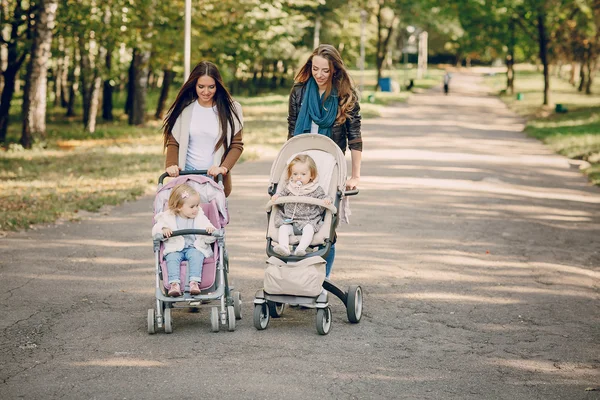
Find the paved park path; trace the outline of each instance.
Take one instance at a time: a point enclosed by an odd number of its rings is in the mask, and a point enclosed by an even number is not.
[[[383,117],[364,121],[364,164],[360,195],[352,199],[352,224],[340,227],[337,258],[332,279],[343,286],[359,282],[365,290],[365,315],[358,326],[347,323],[344,306],[333,297],[333,325],[329,336],[316,335],[314,311],[291,309],[260,332],[253,327],[251,299],[263,280],[266,190],[270,159],[236,166],[234,193],[230,200],[232,222],[227,230],[233,280],[243,294],[245,316],[234,332],[210,333],[209,313],[174,312],[174,334],[146,334],[146,310],[153,305],[153,276],[151,238],[151,198],[144,198],[88,220],[11,235],[0,240],[0,332],[0,399],[465,399],[599,399],[600,391],[600,189],[591,186],[566,160],[521,133],[524,124],[497,99],[486,95],[478,76],[455,75],[449,97],[436,90],[413,96],[408,104],[387,108]]]

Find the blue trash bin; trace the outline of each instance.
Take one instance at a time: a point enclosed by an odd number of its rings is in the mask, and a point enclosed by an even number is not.
[[[388,78],[380,78],[379,81],[379,85],[382,92],[391,92],[391,78],[387,77]]]

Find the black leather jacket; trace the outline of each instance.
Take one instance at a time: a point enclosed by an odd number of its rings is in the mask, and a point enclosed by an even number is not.
[[[345,154],[347,146],[352,150],[362,151],[361,122],[360,107],[357,101],[351,113],[351,117],[347,119],[345,123],[341,125],[336,122],[332,128],[332,138]],[[298,113],[300,109],[305,90],[305,83],[296,83],[293,87],[289,99],[288,126],[288,139],[292,138],[294,131]]]

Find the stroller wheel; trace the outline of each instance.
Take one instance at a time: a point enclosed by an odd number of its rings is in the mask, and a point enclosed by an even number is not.
[[[240,320],[242,319],[242,301],[240,292],[235,291],[237,292],[233,292],[233,305],[235,313],[235,319]]]
[[[231,332],[235,331],[236,323],[236,318],[235,313],[234,306],[228,306],[227,309],[228,327],[228,331]]]
[[[217,307],[211,307],[210,319],[211,321],[211,331],[214,332],[219,332],[219,312]]]
[[[267,328],[269,322],[270,316],[269,310],[266,304],[255,304],[254,309],[254,325],[257,330],[263,330]]]
[[[285,303],[281,303],[269,301],[267,301],[270,317],[275,318],[280,318],[283,313],[285,309]]]
[[[172,309],[170,308],[165,308],[164,313],[164,329],[165,333],[169,334],[173,332],[172,325],[172,320],[171,313]]]
[[[332,315],[330,307],[325,307],[327,308],[318,309],[316,316],[316,324],[317,332],[321,335],[327,335],[331,328],[331,322]]]
[[[148,331],[149,334],[155,334],[156,332],[156,326],[155,311],[152,307],[152,309],[148,309],[147,321]]]
[[[349,322],[354,323],[358,323],[362,316],[362,290],[360,286],[356,285],[353,285],[348,288],[346,308],[347,308],[347,315]]]

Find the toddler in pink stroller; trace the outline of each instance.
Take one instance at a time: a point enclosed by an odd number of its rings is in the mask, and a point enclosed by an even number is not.
[[[163,328],[166,333],[172,333],[172,310],[176,308],[200,308],[206,304],[210,308],[211,331],[218,332],[221,324],[226,325],[229,331],[235,331],[236,320],[242,317],[240,293],[233,290],[228,281],[228,259],[225,243],[224,229],[229,219],[227,203],[223,189],[221,175],[218,183],[205,175],[207,171],[182,171],[178,177],[163,185],[163,181],[167,174],[163,174],[159,179],[154,205],[155,223],[153,234],[155,260],[156,286],[155,291],[156,307],[148,310],[148,333],[153,334],[157,328]],[[180,216],[186,229],[181,229],[180,222],[176,222]],[[193,257],[187,253],[192,250],[196,250]],[[171,196],[173,190],[181,192]],[[177,264],[182,260],[180,267],[177,272]],[[169,207],[169,197],[173,203]],[[196,195],[201,200],[196,202]],[[219,305],[211,304],[218,301]]]

